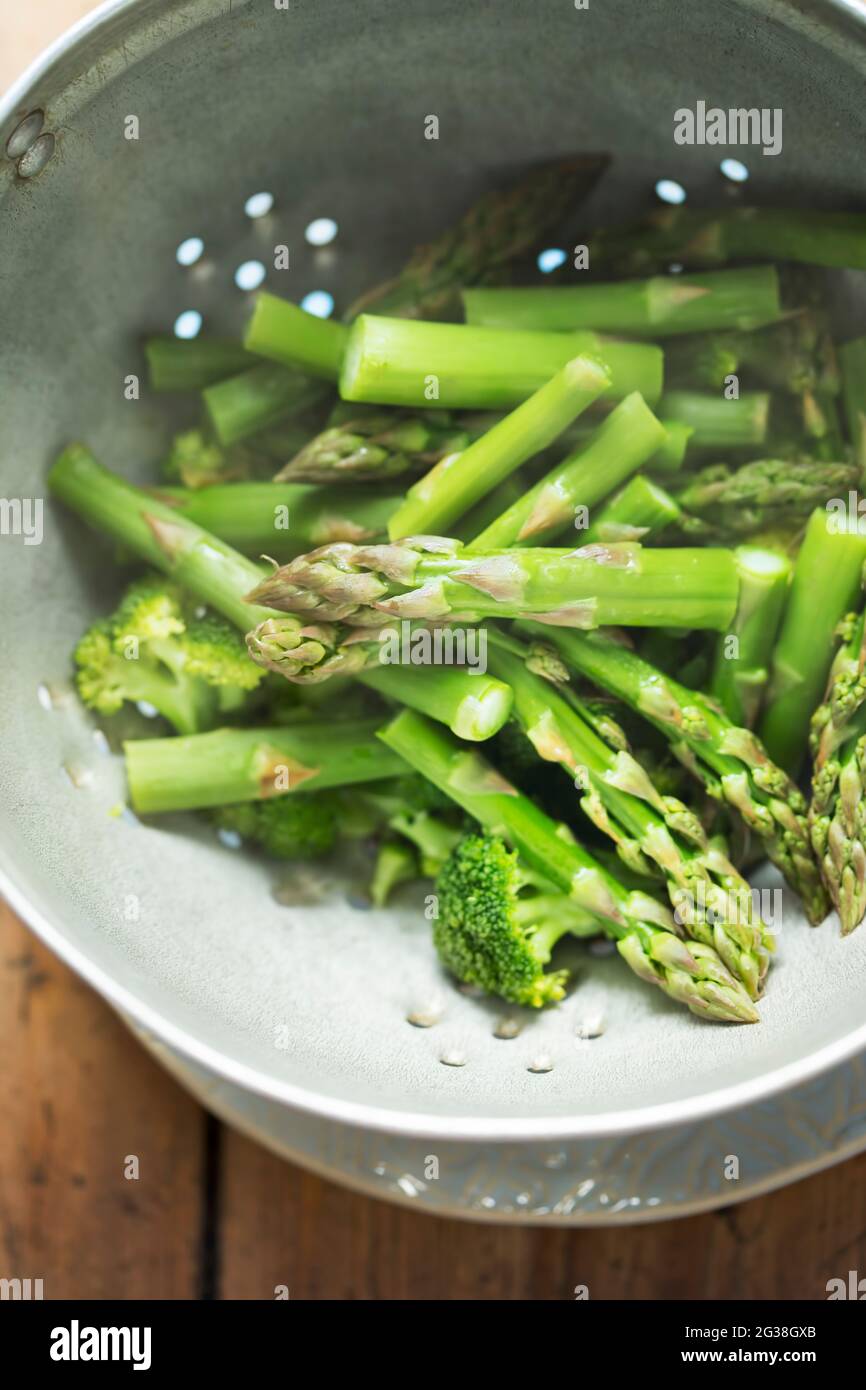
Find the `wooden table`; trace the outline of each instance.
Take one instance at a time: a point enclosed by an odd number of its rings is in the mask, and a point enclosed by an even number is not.
[[[208,1116],[142,1051],[108,1007],[50,955],[0,903],[0,1277],[43,1278],[46,1298],[272,1299],[276,1285],[288,1285],[292,1298],[371,1299],[569,1299],[576,1284],[587,1284],[591,1298],[823,1298],[827,1280],[855,1268],[866,1274],[866,1155],[777,1194],[708,1216],[618,1231],[521,1230],[441,1220],[356,1196],[282,1162]],[[4,87],[53,36],[92,7],[88,0],[43,0],[25,7],[0,0],[0,87]],[[138,1157],[138,1180],[123,1176],[130,1155]]]

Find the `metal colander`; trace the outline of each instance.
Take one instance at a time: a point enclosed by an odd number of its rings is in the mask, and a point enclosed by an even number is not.
[[[487,188],[533,162],[584,150],[611,150],[615,165],[586,212],[591,222],[644,206],[657,179],[674,176],[692,197],[744,196],[719,176],[719,158],[736,152],[750,167],[749,197],[792,205],[863,206],[866,42],[861,5],[740,0],[593,0],[582,10],[564,0],[386,0],[351,6],[344,0],[123,1],[82,24],[25,77],[0,107],[0,488],[5,501],[43,498],[45,469],[62,443],[80,437],[106,464],[140,481],[150,477],[173,427],[163,401],[127,399],[126,378],[143,372],[139,338],[195,310],[212,332],[236,332],[249,306],[234,274],[248,260],[266,265],[268,287],[297,300],[316,290],[333,296],[337,313]],[[145,828],[124,813],[122,768],[70,693],[69,652],[76,635],[109,604],[117,586],[108,548],[46,502],[42,544],[0,535],[3,604],[0,613],[0,870],[7,895],[43,938],[115,1003],[165,1040],[220,1073],[286,1102],[326,1114],[404,1132],[507,1138],[611,1134],[711,1113],[794,1083],[865,1046],[866,928],[843,943],[831,923],[812,933],[787,899],[780,951],[758,1028],[704,1026],[633,980],[603,948],[575,948],[576,987],[562,1008],[532,1019],[454,989],[434,961],[421,895],[384,914],[361,910],[352,878],[279,871],[222,846],[205,825],[178,817]],[[702,98],[717,105],[783,108],[785,142],[780,156],[673,145],[673,110]],[[317,218],[334,219],[338,234],[326,248],[311,245],[304,231]],[[201,237],[205,251],[193,267],[179,265],[175,250],[188,237]],[[248,216],[250,195],[273,195],[267,216]],[[289,247],[289,270],[273,270],[275,245]],[[425,117],[439,117],[439,140],[425,140]]]

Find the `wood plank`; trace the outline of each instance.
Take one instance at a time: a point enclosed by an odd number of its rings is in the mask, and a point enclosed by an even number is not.
[[[45,1298],[196,1299],[203,1278],[199,1265],[205,1125],[204,1112],[148,1057],[109,1007],[42,946],[0,902],[0,1116],[0,1277],[43,1278]],[[126,1155],[139,1157],[139,1180],[124,1177]]]
[[[575,1230],[499,1227],[431,1217],[351,1194],[283,1162],[235,1132],[224,1131],[219,1213],[222,1238],[219,1292],[222,1298],[273,1299],[275,1286],[285,1284],[295,1299],[573,1299],[575,1285],[587,1284],[591,1299],[819,1299],[826,1296],[826,1280],[858,1268],[866,1275],[866,1156],[766,1197],[708,1215],[626,1229]]]

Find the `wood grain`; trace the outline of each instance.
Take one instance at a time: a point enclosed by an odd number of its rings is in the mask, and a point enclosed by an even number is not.
[[[219,1218],[221,1237],[219,1292],[223,1298],[273,1298],[276,1285],[287,1285],[292,1299],[573,1299],[576,1285],[586,1285],[591,1299],[819,1299],[826,1296],[826,1280],[856,1267],[866,1274],[866,1156],[767,1197],[705,1216],[625,1229],[576,1230],[500,1227],[430,1217],[356,1196],[287,1165],[237,1133],[224,1133]]]
[[[202,1111],[139,1047],[113,1012],[39,943],[0,901],[0,1188],[0,1278],[43,1278],[45,1298],[197,1298],[201,1284],[202,1177],[205,1123]],[[124,1177],[128,1155],[138,1158],[139,1179]]]

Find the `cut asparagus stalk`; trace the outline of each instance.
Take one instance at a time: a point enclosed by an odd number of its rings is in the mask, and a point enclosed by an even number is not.
[[[158,488],[151,494],[245,554],[258,557],[264,554],[284,559],[333,541],[363,542],[386,536],[388,520],[403,498],[361,486],[336,489],[274,482],[240,482],[194,489]]]
[[[202,394],[207,415],[219,441],[224,445],[229,445],[267,428],[291,415],[307,410],[321,403],[327,397],[327,386],[288,368],[267,363],[260,364],[206,388]]]
[[[621,490],[608,500],[596,514],[583,539],[583,544],[604,544],[625,541],[639,541],[643,543],[658,536],[668,527],[677,523],[682,513],[674,498],[662,488],[639,473],[629,481]]]
[[[590,508],[606,496],[658,450],[665,440],[664,429],[638,394],[634,393],[621,402],[598,427],[587,442],[555,467],[519,500],[481,532],[472,543],[476,549],[497,549],[515,545],[538,545],[548,542],[582,519],[581,508]]]
[[[651,406],[661,395],[663,354],[656,345],[605,340],[590,332],[569,334],[508,332],[458,324],[417,322],[362,315],[352,327],[338,387],[342,399],[423,408],[494,410],[516,406],[541,387],[570,360],[582,355],[592,356],[611,377],[605,395],[616,400],[638,390]]]
[[[461,220],[429,244],[417,249],[402,272],[394,279],[372,289],[353,304],[347,316],[351,319],[372,307],[379,313],[418,318],[450,317],[459,305],[459,290],[464,286],[477,283],[504,270],[510,262],[538,246],[547,229],[556,230],[567,212],[588,195],[609,164],[609,156],[589,154],[540,165],[505,188],[489,192],[478,199]]]
[[[783,210],[775,208],[735,207],[711,210],[671,207],[657,210],[636,224],[597,232],[591,240],[593,263],[641,274],[677,262],[686,267],[720,265],[732,260],[754,260],[792,261],[839,268],[866,269],[866,214],[809,210]]]
[[[758,730],[771,757],[789,771],[796,772],[802,760],[812,713],[819,704],[832,661],[837,626],[848,611],[860,607],[866,551],[866,535],[859,534],[858,521],[819,508],[812,514],[795,565],[788,599],[774,652],[766,708]]]
[[[721,850],[709,844],[699,819],[677,798],[661,795],[640,763],[627,751],[611,749],[583,719],[580,704],[537,672],[539,656],[504,634],[489,632],[490,667],[513,691],[515,717],[542,760],[558,762],[581,792],[581,807],[593,823],[616,843],[627,866],[640,872],[655,872],[663,877],[677,920],[692,938],[714,948],[734,976],[742,981],[752,999],[759,995],[775,943],[754,909],[750,889]],[[526,669],[535,660],[536,669]]]
[[[501,729],[511,713],[512,693],[507,684],[493,676],[447,666],[408,666],[376,664],[368,667],[358,676],[362,682],[387,699],[416,710],[448,726],[459,738],[473,742],[489,739]]]
[[[337,381],[348,335],[347,326],[334,320],[320,318],[307,312],[291,302],[261,291],[256,298],[255,307],[244,336],[244,347],[249,351],[315,377]]]
[[[675,753],[715,799],[727,802],[762,841],[768,855],[801,898],[810,921],[821,922],[829,905],[811,849],[804,798],[791,778],[773,762],[753,732],[733,725],[715,703],[667,676],[610,635],[541,628],[532,623],[519,624],[521,632],[552,642],[567,666],[610,693],[650,721],[669,741]]]
[[[740,582],[740,596],[731,632],[720,636],[717,643],[711,691],[734,724],[749,728],[755,725],[768,680],[773,648],[787,593],[791,572],[791,564],[787,557],[773,550],[744,546],[735,552]]]
[[[464,290],[463,299],[466,323],[504,329],[559,331],[592,330],[632,337],[654,337],[727,329],[753,329],[778,320],[781,311],[778,273],[772,265],[720,271],[701,276],[674,275],[641,280],[581,286],[516,288],[479,288]]]
[[[254,365],[256,359],[237,342],[204,338],[185,340],[167,336],[156,336],[146,340],[144,346],[151,389],[162,392],[196,391]]]
[[[470,442],[469,432],[454,425],[449,420],[385,412],[349,420],[327,428],[307,443],[275,476],[275,481],[326,483],[376,481],[427,468],[447,455],[464,450]]]
[[[474,537],[517,501],[525,492],[527,485],[522,479],[522,475],[519,470],[483,496],[478,503],[451,525],[451,535],[468,546]]]
[[[653,472],[666,476],[679,472],[685,460],[689,442],[694,433],[693,426],[667,418],[660,420],[666,432],[665,440],[647,465]]]
[[[467,621],[535,615],[540,623],[587,628],[608,625],[680,627],[726,629],[733,618],[739,590],[735,563],[730,551],[706,549],[647,549],[627,543],[578,549],[466,550],[452,539],[418,535],[387,546],[356,547],[345,545],[323,547],[278,568],[251,591],[249,601],[327,621],[349,621],[358,626],[380,626],[383,614],[398,618],[433,620],[459,615]]]
[[[198,809],[255,800],[279,795],[345,786],[404,774],[406,764],[375,737],[380,721],[331,720],[318,724],[308,721],[295,727],[248,729],[227,728],[200,735],[126,741],[124,747],[132,809],[143,815]]]
[[[840,917],[844,936],[856,929],[866,913],[866,704],[866,644],[864,640],[864,614],[856,616],[850,615],[842,624],[842,640],[831,669],[824,700],[813,716],[810,739],[814,760],[809,821],[813,845],[830,895]]]
[[[729,1021],[755,1021],[757,1015],[743,988],[735,981],[712,948],[680,941],[673,931],[673,921],[661,904],[646,894],[629,892],[580,845],[562,835],[555,822],[511,786],[477,752],[465,749],[419,715],[404,710],[379,734],[382,741],[471,815],[490,833],[501,834],[535,871],[599,921],[600,928],[617,941],[621,957],[642,978],[656,985],[700,1016]]]
[[[451,525],[533,455],[550,444],[574,418],[602,393],[610,378],[594,360],[579,357],[567,363],[535,393],[471,444],[465,451],[444,458],[410,489],[405,500],[388,522],[392,541],[411,534],[446,532]]]
[[[860,468],[866,472],[866,336],[844,344],[839,350],[839,357],[843,387],[843,398],[849,439],[853,447],[855,459]]]
[[[771,399],[768,393],[743,393],[739,398],[727,399],[723,396],[683,391],[666,392],[659,405],[659,413],[662,418],[669,417],[692,429],[690,444],[695,448],[723,449],[753,447],[764,443],[767,437]]]

